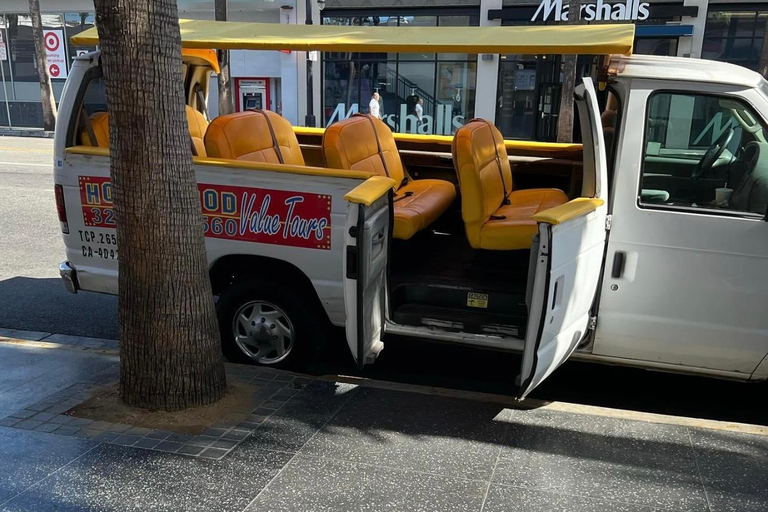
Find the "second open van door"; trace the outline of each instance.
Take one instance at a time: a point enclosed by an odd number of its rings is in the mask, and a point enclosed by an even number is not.
[[[555,208],[542,212],[535,217],[539,224],[539,241],[531,249],[536,252],[535,271],[519,385],[519,397],[524,398],[570,356],[593,328],[597,319],[592,309],[598,289],[604,258],[607,210],[607,166],[602,127],[595,89],[590,78],[584,78],[584,83],[576,88],[575,95],[581,121],[584,146],[584,186],[581,197]]]
[[[382,340],[386,318],[386,286],[388,255],[391,235],[391,190],[395,181],[388,178],[378,176],[372,177],[345,196],[348,206],[344,237],[345,246],[343,255],[344,275],[344,295],[346,314],[346,336],[351,352],[359,367],[373,362],[383,348]]]

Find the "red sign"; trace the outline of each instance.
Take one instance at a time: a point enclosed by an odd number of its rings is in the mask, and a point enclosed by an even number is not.
[[[44,39],[44,43],[47,50],[51,52],[55,52],[59,48],[60,44],[59,38],[57,34],[53,32],[46,32]]]
[[[329,250],[331,241],[331,196],[290,191],[215,185],[198,184],[205,221],[205,235],[210,237]]]
[[[52,78],[53,77],[58,77],[58,76],[60,72],[59,67],[55,64],[53,64],[49,66],[49,72]]]
[[[311,193],[211,184],[198,184],[204,219],[204,229],[206,237],[327,250],[331,249],[331,196]],[[91,227],[114,227],[112,188],[109,178],[80,176],[79,181],[82,210],[85,225]]]
[[[79,176],[79,183],[81,202],[85,227],[93,227],[114,228],[115,224],[113,206],[112,188],[110,178],[105,177]]]

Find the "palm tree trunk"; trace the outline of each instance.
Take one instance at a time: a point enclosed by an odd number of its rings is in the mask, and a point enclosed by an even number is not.
[[[118,236],[120,245],[119,280],[120,389],[122,398],[128,405],[159,410],[178,410],[215,402],[225,394],[226,382],[207,264],[200,205],[190,147],[190,139],[185,113],[180,36],[176,0],[94,0],[109,110],[111,171]]]
[[[560,105],[558,117],[557,138],[557,142],[563,142],[568,143],[573,141],[574,115],[574,92],[576,79],[577,55],[564,55],[562,71],[563,75],[563,80],[560,97]],[[576,25],[581,23],[580,16],[581,0],[572,0],[570,3],[569,15],[567,25]]]
[[[39,0],[29,0],[29,5],[33,34],[38,75],[40,84],[43,115],[43,128],[48,131],[54,131],[56,122],[57,111],[50,77],[48,73],[48,68],[45,47],[43,39],[43,34]]]
[[[232,94],[231,77],[229,60],[229,50],[219,50],[218,52],[220,67],[220,72],[218,75],[218,105],[219,115],[225,115],[234,112],[234,106]],[[216,21],[227,21],[227,0],[215,0],[214,8]]]

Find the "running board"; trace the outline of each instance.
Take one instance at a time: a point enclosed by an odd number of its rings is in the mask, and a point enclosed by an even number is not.
[[[522,352],[524,347],[524,340],[515,337],[505,336],[498,336],[460,332],[446,332],[432,327],[399,325],[388,320],[385,326],[385,333],[393,335],[414,337],[434,341],[506,351],[517,352]]]

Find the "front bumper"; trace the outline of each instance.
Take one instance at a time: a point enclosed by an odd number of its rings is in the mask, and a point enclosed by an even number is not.
[[[66,261],[61,263],[59,269],[60,275],[64,284],[66,289],[71,293],[76,294],[79,288],[79,285],[77,279],[77,271]]]

